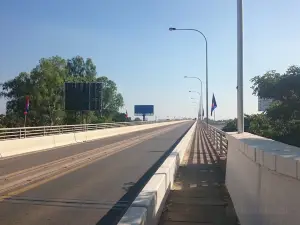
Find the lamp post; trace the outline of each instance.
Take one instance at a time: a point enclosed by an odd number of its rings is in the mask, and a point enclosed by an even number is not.
[[[197,111],[197,107],[196,104],[197,106],[198,102],[194,101],[190,103],[194,104],[192,105],[196,105],[195,106],[196,111]]]
[[[200,92],[194,91],[188,91],[191,93],[197,93],[198,94],[200,99],[199,104],[200,102],[199,106],[200,120],[204,119],[202,117],[203,106],[202,104],[202,100],[201,97],[202,99],[202,94]]]
[[[200,115],[201,107],[200,102],[199,100],[199,104],[198,117],[198,121],[200,119]],[[191,97],[192,100],[194,100],[193,104],[194,103],[198,103],[198,99]],[[201,99],[200,98],[200,100],[201,100]]]
[[[196,29],[180,29],[172,27],[171,28],[170,26],[169,31],[192,31],[197,32],[202,35],[205,40],[206,52],[206,113],[207,119],[206,117],[207,129],[208,127],[208,45],[206,36],[200,31]]]
[[[202,117],[203,102],[203,95],[202,84],[202,80],[198,77],[194,77],[184,76],[184,78],[188,78],[195,79],[199,80],[201,84],[201,88],[200,101],[200,110],[199,108],[200,114],[200,120],[204,119]]]
[[[238,133],[243,133],[244,131],[244,122],[243,101],[243,1],[241,0],[237,0],[237,123]]]

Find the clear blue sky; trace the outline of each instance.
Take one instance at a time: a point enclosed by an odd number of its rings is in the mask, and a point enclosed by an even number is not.
[[[68,58],[78,55],[92,58],[97,67],[98,75],[105,75],[116,82],[120,91],[123,95],[128,113],[133,116],[133,104],[155,104],[155,114],[160,118],[168,116],[196,116],[196,110],[189,98],[198,96],[189,94],[188,90],[200,90],[200,83],[191,79],[183,79],[183,76],[199,76],[205,83],[205,47],[203,38],[198,33],[179,31],[169,33],[168,28],[172,26],[179,28],[195,28],[200,30],[207,36],[209,47],[209,106],[214,91],[218,106],[216,112],[216,119],[233,118],[236,114],[236,0],[230,0],[85,0],[53,0],[49,1],[33,0],[0,0],[0,82],[12,78],[22,71],[30,71],[38,62],[39,58],[57,55]],[[244,0],[244,108],[246,113],[257,113],[257,98],[252,95],[249,79],[273,68],[283,73],[289,65],[299,64],[300,41],[299,16],[300,0]],[[4,112],[4,100],[1,99],[0,111]]]

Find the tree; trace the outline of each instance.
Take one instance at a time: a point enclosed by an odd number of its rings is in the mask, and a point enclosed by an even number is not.
[[[253,94],[261,98],[273,99],[273,102],[269,108],[262,114],[253,115],[249,116],[245,116],[245,130],[255,134],[276,140],[289,144],[300,146],[299,133],[300,135],[300,67],[291,65],[283,75],[279,74],[275,70],[269,71],[263,75],[254,77],[251,81],[253,82]],[[236,128],[236,119],[227,124],[222,130],[230,131]]]
[[[68,58],[66,67],[67,73],[66,81],[71,82],[95,82],[96,80],[97,73],[96,71],[96,67],[90,58],[87,58],[86,61],[80,56],[76,56],[71,59],[69,59]],[[66,112],[65,123],[70,124],[87,123],[104,121],[105,123],[105,119],[100,119],[100,114],[95,115],[95,113],[93,112],[82,112],[78,111],[76,112],[72,111],[74,112]]]
[[[88,58],[85,62],[84,59],[80,56],[76,56],[71,59],[67,60],[67,67],[68,75],[70,79],[70,81],[83,82],[91,82],[95,81],[97,73],[96,71],[96,67],[90,58]]]
[[[117,114],[116,112],[112,118],[113,121],[116,122],[130,122],[131,120],[131,118],[127,118],[125,113],[121,113],[117,112]]]
[[[224,132],[233,132],[237,131],[237,119],[232,119],[231,121],[230,119],[222,129]]]
[[[13,121],[15,125],[21,125],[23,121],[19,119],[23,116],[25,100],[25,96],[32,90],[33,86],[31,83],[30,78],[30,74],[23,72],[17,76],[17,77],[6,82],[2,84],[1,83],[2,89],[2,90],[0,94],[1,96],[6,98],[10,101],[8,101],[6,106],[7,110],[7,114],[12,114],[15,119]]]
[[[118,112],[119,108],[123,106],[123,98],[121,94],[117,92],[117,85],[106,77],[97,77],[96,67],[90,58],[86,60],[79,56],[66,60],[58,56],[47,58],[42,58],[39,63],[30,73],[22,72],[16,77],[1,84],[2,89],[0,96],[7,98],[7,108],[6,117],[8,121],[7,126],[24,126],[24,115],[25,99],[28,95],[30,99],[30,109],[27,118],[27,126],[33,126],[47,125],[70,124],[84,122],[86,123],[95,122],[93,123],[110,121],[113,116]],[[64,86],[64,82],[97,82],[103,82],[104,86],[103,93],[103,110],[102,114],[98,112],[87,112],[82,115],[81,112],[65,112],[63,106]]]
[[[281,75],[274,70],[270,70],[272,71],[269,71],[262,76],[256,76],[250,80],[253,84],[251,88],[253,89],[253,95],[256,95],[261,97],[262,98],[270,98],[274,99],[276,95],[273,90],[274,90],[277,83],[280,79],[280,77]]]
[[[267,115],[274,120],[280,119],[288,121],[294,119],[300,119],[300,67],[292,66],[288,68],[285,74],[281,75],[275,71],[270,71],[262,76],[257,76],[250,80],[253,82],[252,90],[253,88],[253,94],[263,98],[273,99],[275,101],[273,107],[270,107],[267,111]]]
[[[85,62],[81,56],[77,56],[73,58],[68,60],[67,65],[68,77],[68,81],[79,82],[103,82],[103,88],[102,95],[103,93],[102,104],[103,109],[101,113],[99,112],[91,113],[93,112],[85,113],[84,117],[87,122],[107,122],[112,121],[112,117],[117,113],[124,103],[123,98],[121,94],[117,92],[117,88],[116,83],[109,79],[105,76],[97,77],[96,67],[93,63],[89,57]],[[76,114],[72,113],[68,113],[67,122],[70,123],[80,123],[80,112],[74,113]]]
[[[117,92],[117,88],[116,83],[104,76],[103,76],[96,79],[97,82],[102,82],[103,84],[103,106],[102,115],[106,117],[108,117],[112,115],[116,112],[118,112],[119,108],[123,107],[124,103],[124,102],[123,98],[121,94]]]
[[[60,57],[56,56],[48,59],[41,59],[39,65],[31,71],[31,79],[34,86],[33,90],[31,93],[31,103],[32,107],[37,113],[39,120],[37,123],[37,125],[49,124],[47,125],[62,124],[64,115],[63,103],[63,86],[67,76],[66,71],[66,61]]]
[[[6,116],[4,114],[0,114],[0,128],[2,128],[6,127]]]
[[[233,132],[237,131],[237,120],[235,117],[235,119],[227,121],[226,125],[222,128],[223,131],[228,132]],[[244,115],[244,131],[247,132],[249,131],[250,124],[252,119],[252,116],[250,115]]]
[[[22,72],[15,78],[6,82],[2,86],[2,90],[1,95],[7,99],[7,115],[18,118],[15,125],[20,125],[23,117],[26,96],[29,96],[30,102],[30,110],[28,116],[28,124],[33,125],[46,125],[61,124],[61,114],[63,114],[62,108],[63,102],[63,84],[66,74],[66,67],[65,60],[57,56],[47,59],[42,58],[37,66],[29,73]]]

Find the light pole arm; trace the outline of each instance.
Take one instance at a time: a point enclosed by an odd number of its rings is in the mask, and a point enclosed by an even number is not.
[[[202,80],[200,78],[196,77],[186,77],[189,78],[193,78],[198,79],[201,83],[201,94],[198,92],[197,92],[200,96],[199,108],[200,120],[204,119],[202,118],[203,116],[202,110],[203,108],[203,99],[202,92],[203,94],[202,89]]]
[[[189,78],[196,78],[200,80],[201,82],[201,93],[197,91],[188,91],[191,93],[197,93],[199,96],[199,115],[197,116],[200,116],[200,120],[204,119],[202,118],[203,114],[202,116],[203,103],[202,88],[202,82],[199,78],[195,77],[186,77]]]
[[[198,77],[195,77],[185,76],[185,78],[191,78],[198,79],[202,84],[202,80]]]
[[[196,29],[188,29],[174,28],[174,30],[180,30],[193,31],[200,33],[204,38],[206,43],[206,47],[207,45],[207,39],[205,35],[200,31]]]
[[[207,130],[208,128],[208,45],[206,36],[200,31],[196,29],[190,29],[174,28],[169,28],[170,31],[174,31],[178,30],[185,31],[193,31],[197,32],[202,35],[205,41],[206,53],[206,116]]]
[[[200,81],[201,87],[201,94],[198,92],[197,92],[200,96],[200,101],[199,105],[200,103],[199,110],[199,115],[201,120],[203,119],[202,117],[203,115],[202,110],[203,112],[202,108],[203,110],[203,95],[202,84],[202,80],[198,77],[194,77],[186,76],[183,78],[189,78],[198,79]],[[194,92],[196,92],[195,90]]]

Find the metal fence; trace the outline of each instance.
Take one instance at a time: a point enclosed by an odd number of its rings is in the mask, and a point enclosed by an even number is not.
[[[129,126],[146,124],[159,123],[169,121],[175,121],[173,120],[161,120],[159,121],[143,121],[125,122],[111,123],[89,124],[68,125],[52,126],[27,127],[9,128],[0,128],[0,141],[3,141],[13,139],[19,139],[33,137],[41,136],[54,135],[68,133],[82,132],[87,131],[105,129],[117,127],[122,127]]]
[[[228,141],[226,137],[226,132],[223,131],[213,126],[209,125],[207,126],[207,125],[207,124],[203,122],[203,126],[205,126],[204,130],[205,130],[211,142],[214,146],[217,151],[219,152],[220,156],[225,156],[227,155],[228,145]],[[208,127],[207,128],[206,130],[206,126]]]

